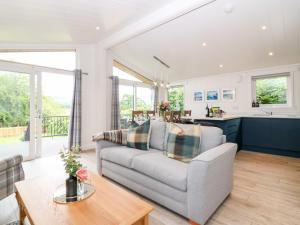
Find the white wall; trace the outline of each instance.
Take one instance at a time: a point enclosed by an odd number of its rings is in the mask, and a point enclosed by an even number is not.
[[[259,109],[251,107],[252,100],[251,77],[266,74],[286,72],[293,72],[294,82],[294,98],[293,107],[287,108],[280,108],[266,109],[276,114],[282,114],[289,115],[300,114],[300,65],[288,65],[284,66],[281,66],[234,73],[222,74],[195,78],[179,82],[176,84],[184,84],[185,90],[185,109],[192,109],[192,116],[203,115],[206,113],[205,108],[207,103],[197,103],[193,101],[193,92],[199,90],[215,89],[230,88],[236,88],[236,101],[232,102],[224,102],[220,101],[211,104],[214,106],[219,106],[228,113],[237,114],[245,114],[262,113]]]

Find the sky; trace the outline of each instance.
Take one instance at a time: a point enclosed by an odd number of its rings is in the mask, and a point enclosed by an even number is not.
[[[17,62],[35,65],[61,69],[68,70],[75,70],[76,66],[76,51],[66,51],[64,52],[0,52],[0,60],[4,60],[8,61]],[[42,94],[45,96],[52,96],[58,101],[65,104],[67,103],[71,104],[72,97],[73,93],[73,87],[74,83],[73,76],[50,73],[45,73],[45,71],[42,75]]]

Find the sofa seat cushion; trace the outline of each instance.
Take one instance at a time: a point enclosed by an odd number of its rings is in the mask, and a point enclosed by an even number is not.
[[[158,150],[150,149],[148,151],[144,151],[132,148],[130,148],[126,146],[115,146],[117,147],[112,147],[106,148],[101,150],[100,158],[106,160],[123,166],[128,168],[132,168],[132,159],[136,156],[147,154],[155,152],[159,152]]]
[[[169,158],[162,153],[164,152],[158,152],[156,153],[139,155],[134,157],[132,163],[132,168],[137,171],[172,187],[182,191],[187,191],[187,172],[188,164]]]

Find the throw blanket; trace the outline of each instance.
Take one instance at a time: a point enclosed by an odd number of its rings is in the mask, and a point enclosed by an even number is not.
[[[95,141],[105,140],[108,141],[118,144],[123,145],[127,145],[127,135],[128,129],[122,129],[120,130],[114,130],[102,132],[93,136],[92,140]]]

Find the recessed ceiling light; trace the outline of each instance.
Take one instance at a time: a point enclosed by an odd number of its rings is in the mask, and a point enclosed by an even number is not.
[[[228,14],[233,12],[234,8],[233,4],[231,3],[227,3],[224,7],[224,12]]]
[[[98,26],[96,26],[96,30],[100,30],[100,27]]]
[[[203,42],[202,45],[204,47],[207,45],[206,42]]]
[[[223,65],[221,64],[218,66],[221,68],[223,68]]]
[[[261,27],[262,30],[266,30],[267,28],[268,27],[264,25],[262,26]]]
[[[273,56],[275,54],[273,52],[269,52],[268,54],[269,56]]]

